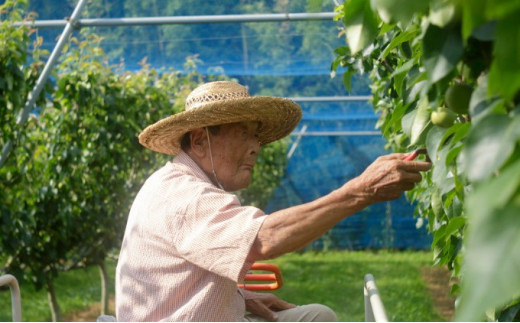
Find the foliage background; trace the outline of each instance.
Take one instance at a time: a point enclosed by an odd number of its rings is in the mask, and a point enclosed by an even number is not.
[[[45,286],[53,295],[51,282],[60,271],[93,263],[103,266],[102,260],[118,242],[128,206],[136,189],[152,169],[165,162],[163,158],[145,151],[135,142],[135,136],[145,125],[180,109],[184,95],[202,79],[233,77],[249,85],[251,93],[287,96],[345,95],[341,77],[330,80],[329,64],[335,58],[332,49],[343,43],[331,25],[292,23],[274,24],[241,24],[239,36],[227,40],[220,37],[225,30],[237,31],[237,25],[193,26],[189,28],[174,26],[92,29],[76,32],[58,69],[42,96],[31,120],[24,129],[15,125],[14,120],[46,57],[55,42],[56,31],[5,28],[8,53],[2,65],[3,93],[8,100],[0,109],[6,109],[2,146],[15,133],[19,134],[10,162],[1,170],[2,224],[2,259],[8,269],[38,286]],[[307,181],[305,187],[292,177],[282,179],[284,189],[274,193],[279,197],[289,192],[301,202],[310,200],[353,177],[378,154],[383,153],[380,138],[326,138],[303,139],[313,146],[308,150],[300,149],[288,170]],[[181,1],[117,2],[105,1],[89,3],[87,17],[118,17],[141,16],[144,10],[154,10],[157,14],[209,14],[243,12],[269,12],[332,11],[332,3],[324,1],[230,1],[225,4],[204,2],[203,7]],[[332,245],[359,249],[354,243],[340,244],[342,238],[356,229],[369,231],[370,245],[405,248],[416,241],[415,220],[408,217],[405,231],[396,226],[395,214],[409,213],[408,202],[400,201],[402,208],[393,204],[379,204],[351,221],[340,234],[330,234],[312,246],[321,249]],[[245,201],[265,206],[273,188],[284,173],[286,141],[268,148],[254,174],[255,184],[249,191],[239,193]],[[356,108],[334,105],[317,120],[304,120],[314,126],[336,130],[350,127],[356,122],[372,129],[375,113],[366,114],[366,104]],[[368,85],[364,78],[350,75],[354,80],[350,83],[349,94],[368,94]],[[51,15],[49,1],[30,1],[29,5],[43,20]],[[67,14],[72,11],[74,1],[56,1]],[[295,166],[311,153],[324,157],[300,166]],[[10,19],[19,21],[26,11],[9,10]],[[324,108],[318,104],[304,105],[306,115]],[[172,69],[160,70],[155,63],[171,65]],[[59,309],[54,305],[55,319],[59,319]],[[3,9],[16,2],[7,0]],[[211,61],[215,58],[226,57],[224,61]],[[381,232],[390,234],[380,239]],[[394,243],[404,241],[404,246]],[[29,58],[27,52],[35,53]]]
[[[417,215],[428,220],[428,228],[433,234],[432,248],[438,265],[447,265],[461,281],[461,286],[455,285],[453,292],[460,296],[456,319],[464,321],[480,320],[487,317],[493,320],[511,320],[519,318],[520,281],[516,272],[520,254],[515,251],[520,245],[520,223],[517,218],[520,213],[520,114],[519,98],[520,82],[520,58],[518,51],[520,3],[512,1],[461,1],[439,0],[408,2],[409,6],[400,6],[393,0],[349,0],[337,8],[348,45],[336,49],[337,57],[333,64],[333,69],[340,65],[349,68],[343,77],[348,88],[351,74],[360,73],[370,76],[374,108],[381,113],[379,124],[390,148],[401,152],[424,146],[434,166],[432,171],[426,174],[421,185],[408,194],[410,199],[417,202]],[[456,84],[465,84],[471,88],[469,102],[453,121],[441,126],[435,123],[434,115],[440,107],[447,107],[450,99],[446,92]]]
[[[56,69],[40,96],[27,124],[21,124],[15,120],[42,67],[40,56],[49,54],[39,49],[43,39],[36,34],[31,50],[34,56],[28,57],[31,38],[35,31],[27,27],[12,27],[10,22],[23,20],[26,1],[8,1],[0,7],[3,27],[0,33],[2,65],[0,88],[2,92],[2,147],[12,141],[14,148],[5,165],[0,169],[1,219],[0,255],[1,271],[11,273],[21,280],[33,283],[36,289],[44,288],[48,292],[53,321],[61,321],[61,313],[54,281],[60,272],[91,265],[99,265],[102,281],[104,312],[106,308],[109,284],[104,259],[119,248],[125,221],[133,198],[147,175],[171,158],[145,150],[137,141],[137,135],[146,126],[168,115],[183,110],[185,96],[197,85],[205,80],[224,79],[224,76],[202,76],[194,70],[198,61],[187,58],[183,71],[152,69],[143,60],[138,71],[124,72],[124,64],[112,65],[100,46],[101,38],[90,32],[81,33],[81,39],[71,37]],[[264,191],[264,196],[242,191],[244,202],[252,204],[262,205],[283,174],[285,147],[284,142],[269,146],[259,161],[260,171],[271,170],[267,176],[255,176],[251,190]]]
[[[333,48],[343,44],[344,40],[336,36],[340,23],[329,20],[321,21],[299,21],[264,23],[167,25],[84,28],[76,37],[81,40],[90,33],[104,39],[98,45],[105,52],[109,64],[118,66],[123,62],[125,71],[138,71],[145,56],[148,68],[160,70],[164,65],[183,72],[187,54],[195,64],[196,71],[202,75],[225,74],[246,85],[253,94],[297,97],[360,95],[366,97],[358,102],[337,101],[309,102],[298,101],[304,110],[304,118],[287,144],[293,149],[294,140],[299,140],[294,153],[289,160],[285,174],[270,200],[262,202],[268,212],[312,200],[336,188],[347,180],[354,177],[379,155],[386,153],[381,135],[374,127],[378,117],[366,100],[370,90],[366,76],[353,76],[350,91],[346,92],[341,77],[331,78],[330,64],[334,57]],[[355,217],[347,219],[334,229],[327,241],[317,240],[312,248],[320,248],[325,244],[341,248],[372,248],[387,247],[424,249],[429,247],[431,240],[424,227],[412,217],[413,207],[403,198],[389,204],[375,205]],[[149,0],[142,3],[130,1],[102,1],[88,4],[84,16],[90,18],[105,17],[109,18],[169,15],[241,14],[333,11],[333,1],[325,0],[289,1],[285,0],[267,1],[227,1],[209,4],[204,1],[183,2],[179,1]],[[31,0],[28,8],[38,13],[38,19],[60,19],[73,9],[75,1]],[[35,33],[43,37],[42,48],[51,49],[61,28],[41,28]],[[297,133],[305,126],[309,135],[297,139]],[[346,133],[336,136],[335,131]],[[268,172],[256,172],[260,176]]]

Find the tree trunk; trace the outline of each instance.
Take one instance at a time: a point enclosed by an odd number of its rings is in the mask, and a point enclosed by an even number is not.
[[[56,294],[53,282],[48,280],[47,285],[47,294],[53,322],[60,322],[61,320],[61,310],[57,300]]]
[[[109,279],[104,260],[102,262],[98,264],[98,267],[101,278],[101,311],[100,315],[105,315],[108,311],[109,295],[108,291],[109,289]]]

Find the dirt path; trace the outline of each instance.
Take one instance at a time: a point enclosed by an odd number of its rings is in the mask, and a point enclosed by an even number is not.
[[[62,319],[63,322],[95,322],[100,313],[101,305],[98,301],[97,303],[93,303],[86,309],[75,311],[72,313],[67,314],[69,315],[64,315]],[[109,299],[108,315],[114,315],[114,310],[115,306],[114,302],[114,298]]]
[[[452,321],[454,313],[454,299],[450,294],[451,284],[450,273],[447,269],[438,267],[425,267],[421,269],[422,280],[423,279],[436,308],[441,316],[448,321]],[[89,308],[71,313],[63,317],[63,321],[68,322],[95,322],[100,312],[100,303],[93,303]],[[114,316],[114,300],[112,297],[109,301],[109,314]]]
[[[451,273],[446,268],[436,267],[423,267],[420,272],[425,283],[431,298],[439,314],[447,321],[453,321],[454,311],[454,298],[450,293],[452,283],[451,278]]]

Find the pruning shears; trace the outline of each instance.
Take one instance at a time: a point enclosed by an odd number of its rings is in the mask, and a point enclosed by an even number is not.
[[[419,148],[406,155],[403,159],[403,160],[407,161],[411,161],[418,157],[420,155],[426,155],[426,159],[429,160],[427,153],[427,150],[424,148]]]

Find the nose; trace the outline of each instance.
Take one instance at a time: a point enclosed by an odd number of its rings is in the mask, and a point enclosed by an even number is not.
[[[257,155],[259,153],[260,147],[260,142],[257,136],[255,136],[251,139],[250,148],[250,152],[253,156],[253,154]]]

